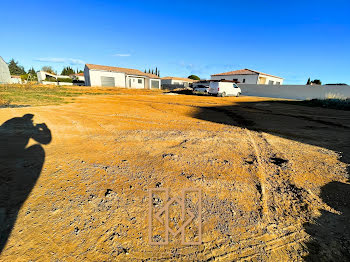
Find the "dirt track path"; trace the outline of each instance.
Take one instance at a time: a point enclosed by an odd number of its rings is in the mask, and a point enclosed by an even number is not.
[[[335,257],[339,254],[346,258],[350,251],[345,248],[348,240],[345,222],[347,218],[346,199],[338,199],[336,206],[326,197],[324,188],[331,184],[347,191],[346,164],[348,160],[347,138],[350,116],[342,111],[309,108],[272,102],[267,99],[249,97],[223,98],[187,96],[170,96],[159,94],[127,94],[123,95],[82,97],[73,104],[54,106],[8,109],[0,109],[0,122],[29,113],[34,114],[35,123],[45,123],[52,132],[52,142],[45,146],[45,162],[38,181],[21,209],[1,257],[4,261],[11,261],[19,257],[24,260],[58,260],[62,261],[85,260],[191,260],[244,260],[283,261],[314,257],[322,249],[321,258]],[[201,188],[203,193],[203,244],[198,246],[182,246],[173,238],[168,246],[150,246],[147,242],[147,203],[148,189],[156,186],[169,187],[172,195],[178,195],[184,187]],[[329,227],[324,221],[331,218],[334,223]],[[344,152],[341,161],[336,151]],[[322,226],[313,226],[312,221],[318,221]]]

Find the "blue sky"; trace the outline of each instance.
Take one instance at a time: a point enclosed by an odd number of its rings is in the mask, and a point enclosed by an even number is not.
[[[46,65],[52,65],[59,73],[64,66],[70,65],[74,68],[83,68],[84,63],[89,63],[143,69],[158,67],[162,76],[185,76],[196,74],[203,78],[207,78],[212,74],[244,68],[248,68],[284,77],[286,84],[304,84],[308,77],[321,79],[323,83],[344,82],[350,84],[350,0],[316,1],[312,0],[276,1],[272,0],[228,1],[154,1],[89,1],[7,1],[1,0],[0,55],[8,62],[12,57],[27,69],[32,66],[37,70]]]

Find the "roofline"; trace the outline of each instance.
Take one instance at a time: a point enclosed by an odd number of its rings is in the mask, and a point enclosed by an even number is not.
[[[243,70],[247,70],[252,72],[251,74],[247,73],[248,74],[228,74],[222,73],[210,75],[213,76],[226,76],[243,75],[264,75],[273,77],[281,79],[285,79],[284,78],[273,75],[268,74],[264,73],[254,70],[246,68]]]
[[[149,76],[153,74],[151,74],[145,73],[140,70],[136,69],[128,68],[117,67],[111,66],[106,66],[104,67],[109,67],[118,69],[119,68],[129,70],[135,70],[140,71],[140,74],[131,74],[121,71],[115,71],[100,69],[89,68],[89,65],[94,66],[103,66],[105,65],[89,64],[85,64],[85,68],[86,67],[90,70],[100,71],[111,72],[122,73],[126,75],[142,76],[143,77],[151,79],[161,79],[161,78],[155,75],[153,76]]]

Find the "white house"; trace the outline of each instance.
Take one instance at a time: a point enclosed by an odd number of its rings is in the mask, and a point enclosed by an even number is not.
[[[187,78],[173,77],[168,76],[166,77],[161,78],[161,82],[162,86],[165,85],[183,85],[185,87],[189,87],[189,85],[197,81],[192,79]]]
[[[136,69],[132,69],[99,65],[90,64],[86,64],[84,69],[85,83],[86,86],[94,86],[117,87],[121,87],[143,89],[148,89],[152,88],[161,89],[161,83],[160,79],[157,75],[145,73],[141,71]]]
[[[235,81],[240,83],[249,84],[253,84],[274,85],[282,85],[284,80],[283,78],[267,74],[253,70],[249,69],[243,69],[239,70],[233,71],[228,72],[211,75],[211,79],[214,80],[228,80]]]
[[[76,73],[78,74],[73,74],[69,76],[74,80],[81,81],[85,81],[84,73]]]
[[[11,75],[11,83],[14,84],[22,84],[22,81],[21,76],[13,75]]]
[[[38,71],[37,74],[38,81],[40,84],[49,85],[73,85],[72,80],[70,76],[61,75],[57,75],[43,71]]]
[[[7,64],[0,55],[0,84],[9,83],[11,83],[11,77],[9,69]]]

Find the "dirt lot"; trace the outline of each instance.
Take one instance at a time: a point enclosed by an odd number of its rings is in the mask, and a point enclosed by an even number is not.
[[[107,95],[77,97],[72,104],[0,109],[0,123],[27,114],[33,114],[34,123],[45,123],[41,130],[46,136],[37,139],[42,145],[30,139],[26,150],[20,148],[32,134],[17,133],[14,138],[9,124],[0,127],[2,137],[0,150],[5,160],[0,167],[2,172],[2,206],[8,209],[0,209],[0,217],[7,222],[3,227],[3,243],[7,240],[0,256],[0,261],[131,261],[135,260],[232,261],[240,260],[257,261],[296,261],[304,259],[310,261],[348,261],[350,257],[350,186],[347,175],[347,166],[350,161],[350,114],[346,111],[301,106],[257,97],[222,98],[198,96],[168,95],[157,92],[121,90]],[[182,246],[178,236],[171,239],[169,245],[153,246],[148,244],[148,190],[155,187],[170,188],[171,195],[179,195],[183,188],[202,188],[202,244],[197,246]],[[10,122],[18,126],[32,117],[28,116]],[[34,178],[10,176],[17,171]],[[6,152],[17,144],[13,158]]]

